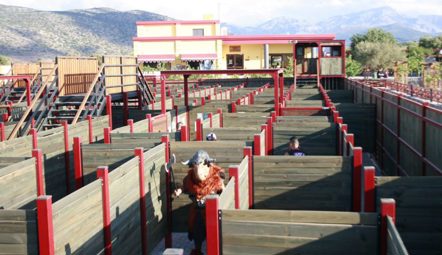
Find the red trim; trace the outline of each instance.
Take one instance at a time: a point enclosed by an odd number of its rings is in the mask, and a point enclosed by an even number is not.
[[[234,193],[235,203],[235,209],[240,209],[240,198],[239,189],[240,191],[239,182],[239,169],[236,165],[235,167],[229,167],[229,176],[234,177],[235,179]]]
[[[380,212],[381,216],[380,245],[380,254],[382,255],[386,255],[387,253],[387,240],[388,236],[387,217],[388,216],[392,217],[394,223],[395,223],[396,215],[396,207],[395,200],[393,199],[389,199],[383,198],[381,199]]]
[[[43,154],[41,150],[39,149],[34,149],[32,152],[32,157],[34,157],[36,161],[36,170],[37,192],[37,196],[45,195],[44,185],[43,158]]]
[[[143,255],[147,255],[147,222],[146,205],[145,194],[146,194],[144,182],[145,177],[144,158],[144,153],[143,148],[135,148],[134,153],[134,155],[138,157],[139,159],[139,186],[140,198],[139,202],[140,210],[140,223],[141,239],[142,253]]]
[[[259,134],[255,134],[254,137],[254,155],[258,156],[262,156],[261,153],[261,135]]]
[[[44,255],[54,255],[55,253],[54,235],[53,226],[52,200],[52,196],[39,196],[36,201],[37,205],[37,225],[39,249],[39,254]]]
[[[204,53],[200,54],[180,54],[181,60],[216,60],[218,57],[216,53]]]
[[[375,212],[375,168],[371,166],[369,167],[364,167],[364,212]]]
[[[82,158],[81,139],[80,137],[74,137],[73,139],[74,143],[73,147],[74,161],[74,168],[75,182],[75,186],[76,190],[80,189],[83,185],[83,171]]]
[[[233,102],[231,104],[231,113],[236,113],[236,104],[237,103]]]
[[[89,138],[89,144],[92,144],[93,142],[93,126],[92,117],[93,116],[89,115],[87,117],[88,124]]]
[[[220,255],[220,231],[219,212],[220,214],[219,205],[219,197],[209,197],[206,201],[206,229],[207,255]]]
[[[210,126],[209,124],[210,128],[213,128],[213,114],[212,113],[208,113],[209,122]],[[202,99],[204,99],[203,97]]]
[[[145,62],[164,61],[170,62],[175,60],[176,58],[177,57],[173,54],[152,54],[148,55],[138,55],[137,58],[138,62],[145,61]]]
[[[71,189],[70,186],[70,159],[69,140],[69,133],[68,124],[66,120],[65,120],[61,122],[63,123],[62,124],[64,132],[64,145],[65,151],[64,155],[65,161],[65,168],[66,190],[66,194],[69,194]]]
[[[146,119],[147,119],[149,123],[148,124],[148,133],[154,132],[153,131],[153,124],[152,115],[150,114],[146,114]]]
[[[267,119],[266,124],[262,124],[261,127],[261,131],[265,125],[266,130],[266,147],[267,149],[266,154],[269,155],[273,155],[273,118],[271,117],[267,117]]]
[[[223,113],[222,108],[218,108],[217,111],[218,114],[220,114],[220,128],[224,127],[223,126]]]
[[[166,112],[166,82],[164,78],[162,78],[161,81],[161,86],[160,90],[161,96],[161,114],[165,114]]]
[[[167,25],[182,25],[207,24],[218,24],[221,22],[218,20],[180,20],[178,21],[137,21],[136,24],[138,26],[148,26]]]
[[[254,201],[253,196],[254,185],[253,184],[253,158],[252,147],[248,146],[247,146],[243,148],[243,153],[244,157],[248,156],[248,180],[249,190],[248,194],[249,198],[249,209],[253,208]]]
[[[362,163],[362,148],[360,147],[355,147],[353,150],[353,211],[356,212],[360,212],[361,210],[361,185]]]
[[[97,178],[102,179],[102,200],[103,222],[104,241],[105,255],[112,255],[112,237],[111,233],[110,198],[109,189],[108,166],[101,166],[97,168]]]
[[[5,127],[4,122],[1,122],[0,125],[0,140],[1,142],[5,141],[6,137],[5,136]]]

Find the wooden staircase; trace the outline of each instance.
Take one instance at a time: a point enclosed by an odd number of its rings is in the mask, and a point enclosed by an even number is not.
[[[1,96],[0,101],[1,104],[18,104],[26,100],[26,86],[18,86],[18,81],[10,81],[9,83],[5,85],[5,90],[4,88],[5,93]],[[30,91],[31,99],[32,100],[42,84],[42,77],[40,73],[37,73],[33,78],[31,81],[30,87]]]

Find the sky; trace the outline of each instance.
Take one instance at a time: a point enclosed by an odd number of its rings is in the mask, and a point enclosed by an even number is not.
[[[435,15],[442,15],[442,0],[309,0],[216,0],[147,0],[143,1],[129,0],[77,0],[73,1],[59,0],[0,0],[0,4],[22,6],[42,10],[60,10],[81,9],[99,7],[106,7],[115,9],[120,11],[135,10],[142,10],[162,14],[177,19],[186,20],[203,19],[209,17],[222,20],[220,21],[238,25],[255,25],[276,17],[286,16],[301,19],[313,21],[318,21],[333,16],[361,11],[383,6],[390,6],[402,14],[413,16],[424,14]]]

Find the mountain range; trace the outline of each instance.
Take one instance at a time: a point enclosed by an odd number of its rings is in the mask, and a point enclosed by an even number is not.
[[[0,55],[5,55],[15,60],[21,60],[34,61],[40,59],[52,59],[58,55],[120,55],[132,55],[132,37],[136,36],[136,21],[150,21],[173,20],[173,18],[149,12],[136,10],[123,12],[107,8],[97,8],[80,10],[58,11],[43,11],[16,6],[0,5]],[[418,40],[421,36],[442,34],[442,16],[428,15],[413,17],[403,16],[390,7],[383,7],[345,15],[334,16],[319,22],[311,22],[290,17],[277,17],[255,26],[243,27],[222,22],[221,27],[227,27],[229,34],[302,34],[331,33],[336,34],[338,39],[349,39],[354,33],[364,33],[370,28],[377,27],[393,33],[399,41],[404,42]]]

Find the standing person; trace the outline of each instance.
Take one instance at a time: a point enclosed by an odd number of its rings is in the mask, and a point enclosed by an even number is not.
[[[288,150],[285,154],[285,155],[300,156],[305,156],[305,153],[300,149],[300,145],[299,140],[295,137],[291,137],[289,141],[289,146]]]
[[[211,158],[206,151],[198,150],[192,157],[192,158],[182,163],[189,166],[188,172],[183,181],[183,188],[175,190],[175,195],[179,196],[182,192],[188,194],[192,202],[189,212],[188,219],[188,238],[194,241],[195,248],[192,251],[191,255],[198,255],[202,254],[201,247],[206,237],[205,214],[205,201],[208,195],[215,194],[220,194],[224,188],[224,184],[223,180],[225,177],[224,170],[213,163],[215,160]]]

